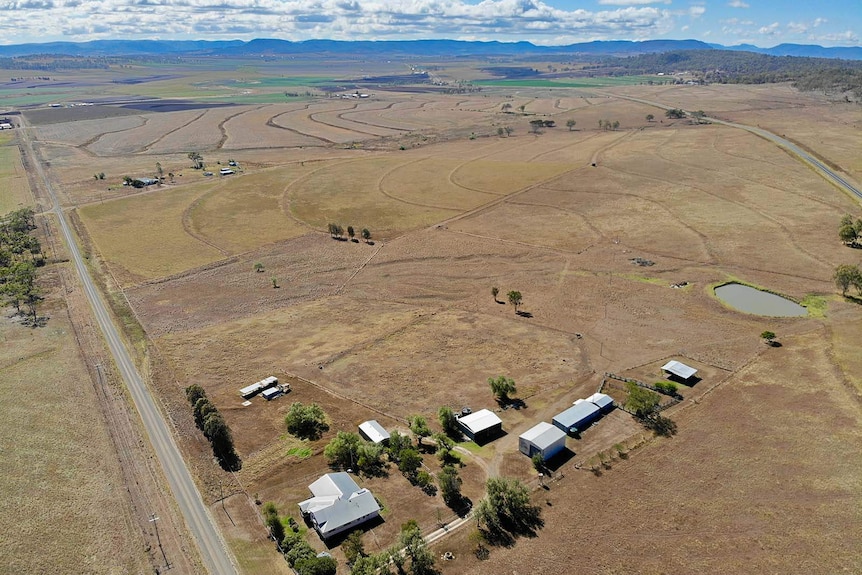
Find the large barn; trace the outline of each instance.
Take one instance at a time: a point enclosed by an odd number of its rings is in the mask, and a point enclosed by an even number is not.
[[[546,460],[550,459],[561,451],[565,449],[566,433],[555,426],[546,422],[541,422],[536,425],[519,436],[519,451],[531,458],[537,454],[541,454],[542,458]]]

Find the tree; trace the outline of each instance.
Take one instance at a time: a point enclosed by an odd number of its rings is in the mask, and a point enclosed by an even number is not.
[[[461,490],[462,480],[459,476],[457,469],[453,466],[448,465],[443,467],[437,477],[438,483],[442,497],[447,506],[454,509],[460,508],[462,503],[462,495]]]
[[[540,452],[534,455],[531,459],[533,466],[536,471],[541,472],[545,469],[545,459],[542,453]]]
[[[354,530],[346,537],[341,547],[349,564],[352,564],[356,562],[357,558],[365,556],[366,554],[362,538],[363,532],[359,530]]]
[[[217,411],[214,405],[205,397],[200,397],[195,403],[193,407],[193,415],[196,425],[199,429],[203,430],[205,421],[208,415]]]
[[[412,448],[408,448],[401,451],[398,466],[399,470],[406,476],[411,479],[415,477],[422,464],[422,458],[418,451]]]
[[[706,115],[704,111],[700,110],[699,110],[692,112],[692,116],[696,119],[697,123],[701,123]]]
[[[352,242],[353,238],[354,240],[355,235],[355,231],[353,227],[349,225],[347,228],[347,233]]]
[[[498,302],[497,297],[499,293],[499,288],[495,286],[496,287],[492,287],[491,290],[492,296],[495,302]]]
[[[278,515],[276,505],[272,502],[268,502],[263,506],[264,522],[270,532],[270,534],[274,540],[280,543],[285,537],[285,532],[284,527]]]
[[[510,304],[514,306],[516,315],[518,313],[518,309],[522,302],[522,295],[520,291],[512,291],[508,292],[507,297]]]
[[[530,128],[532,133],[536,134],[541,133],[541,129],[544,125],[543,120],[537,119],[530,121]]]
[[[771,331],[766,330],[761,333],[761,337],[767,345],[774,346],[774,341],[777,337],[775,333]]]
[[[511,103],[506,102],[502,104],[501,109],[504,113],[510,113],[512,107]]]
[[[193,163],[193,169],[203,169],[205,164],[204,163],[203,158],[200,153],[196,152],[188,152],[187,156]]]
[[[556,124],[554,120],[543,120],[543,124],[542,122],[543,127],[548,128],[554,128]]]
[[[647,114],[646,117],[646,121],[649,122],[653,122],[655,117],[653,114]]]
[[[517,536],[532,534],[544,524],[541,518],[541,508],[531,502],[528,488],[523,483],[516,479],[502,477],[488,478],[486,485],[486,495],[476,507],[475,514],[478,522],[486,537],[490,542],[509,543]]]
[[[686,114],[684,110],[680,109],[670,109],[665,112],[665,117],[672,119],[680,119],[685,118]]]
[[[387,447],[387,451],[390,460],[396,463],[400,461],[402,452],[406,449],[412,448],[412,440],[407,436],[402,434],[396,430],[391,433],[389,442]]]
[[[186,396],[190,404],[194,406],[199,399],[206,397],[206,392],[199,384],[193,384],[188,386],[185,390]]]
[[[525,110],[525,105],[520,105],[519,107],[518,105],[518,110],[523,114]]]
[[[501,402],[508,402],[511,395],[517,392],[516,385],[513,379],[501,375],[496,378],[489,377],[488,382],[495,397]]]
[[[173,172],[169,172],[168,175],[169,179],[171,183],[174,183],[175,178],[175,174]]]
[[[572,131],[576,125],[576,121],[573,119],[569,119],[566,121],[566,125],[570,132],[571,131]]]
[[[277,288],[279,287],[277,277],[275,276],[271,276],[270,280],[273,288]]]
[[[438,419],[445,434],[455,439],[460,439],[461,435],[460,428],[456,417],[452,409],[447,406],[441,406],[438,411]]]
[[[289,433],[303,439],[318,439],[329,427],[326,422],[326,415],[320,406],[314,403],[308,405],[304,405],[300,402],[294,402],[291,406],[285,418],[285,424]]]
[[[339,431],[335,437],[328,443],[324,449],[324,455],[328,461],[329,465],[336,468],[349,469],[355,468],[358,459],[360,447],[363,442],[361,438],[358,434],[350,432]]]
[[[498,127],[497,131],[497,135],[500,137],[503,137],[505,133],[505,131],[503,127]]]
[[[163,180],[164,172],[162,166],[160,162],[156,162],[156,173],[157,179],[161,182],[162,178]]]
[[[853,224],[843,224],[839,229],[839,237],[844,244],[855,244],[858,237],[857,230]]]
[[[508,126],[504,126],[504,129],[508,138],[511,134],[515,131],[514,130],[512,127]]]
[[[432,434],[425,418],[420,415],[414,415],[408,418],[409,426],[411,431],[417,438],[417,444],[422,445],[423,438]]]
[[[837,267],[834,274],[834,280],[836,284],[842,291],[842,295],[846,297],[848,288],[852,285],[858,288],[859,290],[862,285],[862,273],[857,265],[843,264]]]
[[[616,120],[612,122],[612,128],[614,131],[618,129],[620,126],[620,122]]]
[[[626,386],[628,393],[628,397],[626,403],[626,407],[635,414],[635,417],[644,418],[654,413],[659,405],[660,400],[660,396],[652,391],[641,387],[632,382],[627,382]]]
[[[363,239],[367,244],[370,239],[371,239],[371,233],[367,228],[363,228],[361,235]]]
[[[305,557],[296,561],[294,566],[298,575],[335,575],[337,571],[337,563],[334,558],[328,555],[323,556]]]
[[[404,551],[404,556],[410,561],[410,575],[431,575],[435,573],[434,566],[434,554],[428,549],[426,541],[422,536],[418,524],[412,520],[402,526],[402,530],[399,540],[399,545]]]
[[[253,267],[254,271],[258,273],[260,273],[264,271],[264,265],[260,262],[256,262]]]

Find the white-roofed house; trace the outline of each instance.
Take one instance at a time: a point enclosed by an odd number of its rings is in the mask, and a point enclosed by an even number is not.
[[[361,489],[347,472],[338,472],[324,475],[308,486],[314,497],[298,503],[303,516],[310,518],[312,525],[323,539],[327,539],[379,516],[380,507],[373,495],[368,489]]]
[[[565,449],[566,433],[557,427],[547,422],[541,422],[536,425],[519,436],[519,451],[531,458],[537,454],[541,454],[544,461],[548,460],[561,451]]]
[[[496,437],[502,433],[502,420],[495,414],[486,408],[467,415],[462,416],[457,420],[465,435],[477,443],[484,443]]]

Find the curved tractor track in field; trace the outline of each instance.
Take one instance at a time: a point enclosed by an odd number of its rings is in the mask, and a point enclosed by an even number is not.
[[[240,111],[234,114],[228,115],[218,123],[218,128],[222,136],[214,149],[221,150],[225,144],[229,137],[225,128],[225,124],[230,120],[244,114],[258,110],[266,106],[267,105],[262,105],[255,108]]]
[[[145,153],[164,139],[170,135],[186,127],[195,122],[204,116],[208,110],[205,109],[197,116],[177,127],[163,134],[142,148],[136,153]]]
[[[111,155],[107,154],[102,155],[90,149],[90,146],[94,144],[107,135],[133,130],[146,126],[150,119],[145,116],[139,114],[138,116],[143,122],[137,126],[104,132],[92,137],[85,142],[76,146],[77,147],[83,150],[87,153],[96,157],[112,157]]]
[[[278,113],[274,115],[267,120],[266,125],[275,128],[285,130],[300,136],[315,139],[327,145],[335,144],[336,143],[321,136],[306,133],[293,128],[276,123],[276,119],[281,116],[291,114],[303,110],[308,110],[311,104],[306,104],[304,107],[293,110]]]

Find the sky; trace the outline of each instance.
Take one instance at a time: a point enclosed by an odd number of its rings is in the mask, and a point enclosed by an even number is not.
[[[378,40],[442,38],[468,40],[528,41],[541,45],[560,45],[597,40],[695,39],[727,45],[745,43],[767,48],[782,43],[818,44],[825,46],[858,46],[862,32],[862,0],[661,0],[0,0],[0,44],[107,39],[197,39],[201,40],[275,38],[297,41],[309,39]]]

